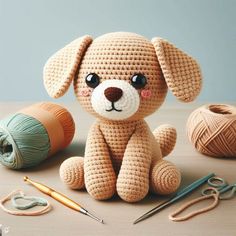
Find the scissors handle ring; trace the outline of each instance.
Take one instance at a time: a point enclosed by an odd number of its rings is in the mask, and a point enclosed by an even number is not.
[[[222,178],[213,176],[212,178],[211,176],[210,180],[209,178],[207,182],[209,186],[213,187],[218,188],[225,186],[226,184],[225,180]],[[214,183],[214,181],[220,182],[218,183]]]
[[[216,188],[212,187],[208,187],[208,188],[203,189],[201,193],[202,193],[203,197],[204,196],[215,194],[218,194],[219,196],[219,192]]]

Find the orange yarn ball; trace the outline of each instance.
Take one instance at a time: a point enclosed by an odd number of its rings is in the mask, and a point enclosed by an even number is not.
[[[216,104],[214,105],[206,105],[199,108],[192,112],[188,119],[187,124],[187,134],[190,140],[199,152],[210,156],[219,157],[236,157],[236,107],[230,105],[224,104]]]
[[[75,125],[72,117],[68,110],[61,106],[53,103],[44,102],[31,105],[0,121],[0,163],[12,169],[20,169],[38,165],[41,162],[69,145],[73,138],[75,130]]]
[[[34,107],[39,107],[46,111],[50,112],[61,125],[63,129],[64,136],[64,140],[63,145],[61,148],[62,149],[68,146],[71,142],[74,136],[75,130],[75,124],[71,114],[68,111],[68,110],[61,106],[57,104],[49,102],[44,102],[40,103],[34,104]]]

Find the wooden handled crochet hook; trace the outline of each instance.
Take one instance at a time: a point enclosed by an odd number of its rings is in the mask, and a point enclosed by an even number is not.
[[[81,206],[75,202],[64,195],[40,183],[33,181],[26,176],[24,177],[24,181],[25,181],[31,184],[39,190],[44,193],[50,196],[59,202],[72,209],[80,212],[100,222],[101,223],[103,223],[103,220],[98,218],[97,217],[93,215]]]

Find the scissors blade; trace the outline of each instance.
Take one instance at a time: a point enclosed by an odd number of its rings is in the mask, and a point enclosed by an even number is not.
[[[220,195],[219,198],[221,200],[228,200],[234,197],[234,195],[236,192],[236,185],[234,184],[232,185],[228,185],[223,188],[224,189],[219,190]],[[227,193],[228,192],[230,193]],[[226,193],[228,194],[225,194]]]
[[[207,180],[216,175],[213,173],[211,173],[195,181],[178,192],[177,192],[175,196],[172,197],[166,201],[158,205],[149,211],[144,214],[133,222],[133,224],[135,224],[143,220],[148,218],[157,212],[161,210],[175,202],[194,190],[198,187],[206,182],[207,182]]]

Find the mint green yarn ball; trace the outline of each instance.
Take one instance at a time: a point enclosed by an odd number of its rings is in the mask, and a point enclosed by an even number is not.
[[[35,166],[47,158],[48,154],[50,150],[50,142],[47,131],[41,123],[33,117],[19,113],[18,113],[4,119],[0,121],[0,163],[9,168],[14,169],[18,169],[30,167]]]

